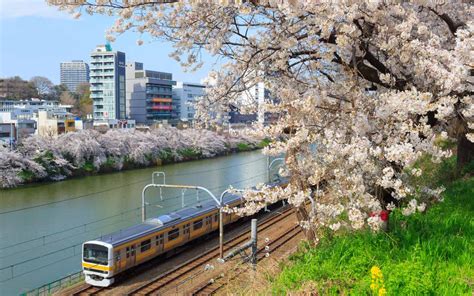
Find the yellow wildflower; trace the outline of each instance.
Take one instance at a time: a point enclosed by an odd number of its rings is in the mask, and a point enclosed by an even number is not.
[[[380,296],[384,296],[388,293],[387,292],[384,286],[383,274],[379,267],[375,266],[373,266],[370,271],[372,280],[371,283],[370,288],[373,292],[376,295]]]

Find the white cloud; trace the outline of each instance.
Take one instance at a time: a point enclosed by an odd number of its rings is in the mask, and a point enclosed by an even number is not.
[[[23,17],[31,17],[31,16],[47,18],[68,19],[72,19],[71,15],[65,11],[59,11],[57,7],[49,6],[46,2],[46,0],[0,0],[0,19],[7,19]]]

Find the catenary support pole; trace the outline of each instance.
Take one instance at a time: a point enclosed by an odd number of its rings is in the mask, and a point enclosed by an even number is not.
[[[254,269],[256,269],[257,259],[257,219],[252,219],[251,222],[251,239],[252,243],[251,252],[251,263]]]
[[[223,239],[224,233],[223,216],[222,207],[220,207],[219,210],[219,258],[223,258]]]

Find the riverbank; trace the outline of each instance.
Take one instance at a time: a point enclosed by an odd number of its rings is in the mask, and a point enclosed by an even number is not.
[[[474,288],[474,228],[472,222],[472,214],[474,210],[474,179],[472,170],[462,177],[455,175],[455,157],[439,165],[432,165],[427,177],[430,181],[445,185],[444,201],[434,206],[424,213],[418,213],[408,217],[402,215],[400,211],[396,210],[390,214],[390,232],[373,233],[369,230],[324,237],[316,248],[311,248],[306,245],[301,245],[299,251],[293,255],[276,270],[268,271],[266,284],[256,293],[281,295],[296,294],[339,295],[343,294],[372,295],[418,295],[422,294],[445,295],[472,295]]]
[[[0,274],[0,290],[7,295],[17,295],[81,270],[81,248],[83,242],[141,223],[141,194],[144,186],[150,183],[153,171],[163,171],[166,175],[166,184],[177,184],[199,185],[208,189],[217,197],[230,186],[236,188],[248,188],[267,181],[267,160],[260,150],[236,153],[225,156],[153,167],[73,178],[58,182],[35,183],[0,192],[0,225],[2,225],[2,237],[0,241],[1,267],[14,265],[13,271],[9,268]],[[147,217],[156,217],[182,208],[183,194],[185,206],[193,206],[197,201],[197,194],[196,190],[162,189],[163,201],[160,192],[157,188],[146,191]],[[209,195],[199,191],[199,198],[201,202],[212,199]],[[270,175],[277,172],[279,168],[275,168]]]
[[[59,137],[46,139],[36,136],[25,139],[14,151],[10,151],[6,148],[0,148],[0,188],[12,188],[23,184],[47,181],[58,181],[73,177],[155,166],[165,164],[216,157],[236,152],[260,149],[268,143],[264,140],[242,134],[223,136],[211,131],[196,129],[179,130],[169,127],[153,130],[149,132],[112,130],[104,134],[91,130],[87,130],[60,135]]]

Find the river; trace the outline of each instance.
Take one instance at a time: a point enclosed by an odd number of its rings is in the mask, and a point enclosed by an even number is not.
[[[236,188],[245,188],[267,180],[267,159],[258,151],[252,151],[211,159],[180,163],[151,168],[132,170],[108,174],[69,179],[61,182],[33,184],[10,190],[0,190],[0,295],[17,295],[81,270],[81,242],[139,223],[141,219],[141,191],[146,184],[151,183],[151,176],[154,171],[163,171],[166,175],[166,183],[204,186],[217,196],[230,185]],[[162,189],[162,202],[157,188],[153,188],[147,192],[147,217],[156,216],[182,207],[181,190]],[[185,206],[196,203],[198,198],[195,190],[184,191]],[[198,196],[201,201],[211,198],[201,191]]]

